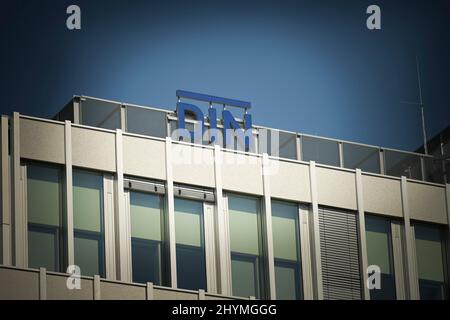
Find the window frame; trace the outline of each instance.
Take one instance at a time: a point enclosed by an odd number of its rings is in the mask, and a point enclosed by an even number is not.
[[[224,202],[226,205],[226,223],[228,243],[227,242],[229,265],[229,286],[231,295],[235,296],[233,290],[232,259],[232,255],[247,255],[241,253],[232,251],[231,247],[230,226],[230,218],[229,197],[234,197],[250,199],[255,201],[257,206],[256,209],[257,221],[258,239],[259,253],[257,257],[259,262],[257,267],[259,272],[259,277],[260,283],[255,285],[255,288],[259,288],[259,292],[256,290],[254,298],[261,299],[265,299],[269,292],[269,284],[266,279],[268,275],[268,267],[264,260],[267,255],[267,249],[264,240],[263,235],[265,231],[263,229],[263,203],[264,199],[260,196],[249,195],[237,192],[224,192]]]
[[[125,204],[127,217],[129,222],[129,236],[127,237],[130,261],[130,277],[131,281],[134,281],[133,276],[133,257],[132,244],[133,240],[131,226],[131,218],[132,214],[131,207],[131,193],[134,192],[142,194],[152,195],[158,197],[160,202],[160,224],[161,232],[160,255],[160,275],[159,273],[160,280],[160,284],[154,283],[157,285],[169,286],[169,282],[168,279],[169,267],[168,243],[166,220],[167,220],[164,189],[158,188],[160,184],[156,182],[139,180],[124,178],[124,180],[138,181],[137,187],[133,188],[131,185],[127,186],[124,183]],[[151,187],[155,187],[153,192],[151,191]],[[134,238],[137,239],[143,241],[141,238]],[[150,188],[146,188],[147,185]]]
[[[23,179],[23,187],[24,193],[23,197],[24,213],[24,226],[26,231],[25,234],[26,266],[29,266],[28,234],[30,230],[30,226],[36,232],[40,232],[55,235],[55,268],[54,272],[64,272],[67,265],[67,230],[66,226],[67,218],[67,210],[65,189],[66,183],[66,179],[64,170],[64,166],[43,161],[23,159],[20,163]],[[55,226],[30,222],[28,218],[28,170],[29,166],[45,167],[58,170],[59,196],[60,206],[59,213],[59,226]]]
[[[108,223],[106,210],[107,206],[105,194],[107,188],[106,183],[107,178],[104,172],[95,170],[77,167],[72,167],[72,192],[73,208],[75,207],[75,200],[74,191],[75,183],[74,179],[77,171],[84,173],[98,176],[101,180],[101,189],[99,190],[100,198],[100,231],[96,232],[87,230],[77,229],[75,226],[75,222],[73,222],[73,236],[74,264],[77,266],[75,254],[75,242],[77,238],[77,234],[81,235],[81,239],[95,240],[99,241],[99,277],[106,278],[111,275],[109,270],[107,253],[109,252],[108,247],[115,244],[108,243],[107,229],[108,229],[114,226],[107,226]],[[75,210],[73,209],[73,221],[75,221]],[[100,237],[95,237],[96,234],[100,234]]]
[[[293,300],[303,300],[305,297],[305,285],[303,259],[308,252],[303,252],[302,248],[302,244],[305,237],[310,235],[302,235],[301,225],[303,221],[302,216],[301,210],[307,210],[304,205],[296,202],[275,198],[271,198],[271,218],[273,224],[273,204],[276,203],[283,205],[290,205],[295,207],[296,211],[295,219],[296,239],[295,239],[297,255],[297,261],[280,258],[275,258],[275,247],[274,250],[274,267],[276,268],[277,264],[295,266],[296,284],[296,298]],[[277,289],[276,278],[275,279],[275,290]]]

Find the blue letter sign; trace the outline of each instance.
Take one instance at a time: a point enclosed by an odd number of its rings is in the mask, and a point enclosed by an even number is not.
[[[217,132],[217,113],[216,109],[212,107],[212,103],[224,105],[224,109],[222,114],[224,145],[226,147],[232,147],[234,143],[231,138],[235,136],[230,133],[237,133],[238,138],[244,140],[245,151],[249,151],[252,143],[252,120],[251,116],[247,111],[251,108],[251,104],[248,102],[237,100],[206,95],[197,93],[180,90],[176,90],[176,94],[178,98],[177,108],[178,124],[178,129],[186,129],[186,113],[192,114],[194,118],[200,125],[191,133],[191,137],[203,137],[205,125],[204,124],[204,115],[201,109],[195,105],[179,101],[181,98],[185,98],[193,100],[208,102],[211,106],[208,110],[209,121],[211,132]],[[225,106],[230,106],[244,109],[244,116],[243,118],[244,128],[242,128],[229,110],[225,110]],[[216,140],[216,134],[212,133],[210,141],[213,144]]]

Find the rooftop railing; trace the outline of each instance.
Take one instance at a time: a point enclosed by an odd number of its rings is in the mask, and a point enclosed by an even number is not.
[[[258,126],[253,126],[253,143],[250,152],[262,154],[267,153],[271,156],[303,161],[315,161],[321,164],[352,169],[360,169],[366,172],[399,177],[404,175],[408,178],[436,183],[445,183],[450,181],[445,169],[449,167],[448,162],[428,155],[391,149],[351,142],[274,129]],[[164,138],[170,135],[177,127],[177,120],[176,113],[172,111],[150,107],[146,107],[84,96],[76,96],[55,118],[59,120],[70,120],[75,123],[108,129],[121,129],[126,132]],[[271,150],[271,133],[276,133],[278,137],[278,148]],[[193,130],[194,120],[187,124],[186,129]]]

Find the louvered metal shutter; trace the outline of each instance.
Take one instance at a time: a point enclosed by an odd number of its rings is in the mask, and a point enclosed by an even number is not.
[[[325,208],[319,208],[320,242],[322,266],[323,286],[324,299],[341,299],[350,300],[361,299],[361,286],[360,265],[358,244],[357,221],[356,214],[349,212]]]

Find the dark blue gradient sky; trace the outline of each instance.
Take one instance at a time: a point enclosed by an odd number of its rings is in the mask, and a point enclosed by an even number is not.
[[[56,1],[16,1],[1,1],[1,110],[4,115],[15,111],[34,116],[51,117],[76,93],[133,103],[173,109],[176,101],[175,90],[182,89],[251,101],[254,123],[277,128],[414,151],[422,143],[419,107],[401,104],[403,100],[418,101],[415,62],[416,53],[420,57],[428,134],[432,135],[450,124],[450,1],[235,1]],[[382,31],[369,31],[366,27],[366,7],[376,3],[382,8]],[[66,7],[71,4],[80,5],[82,12],[82,31],[66,30]]]

